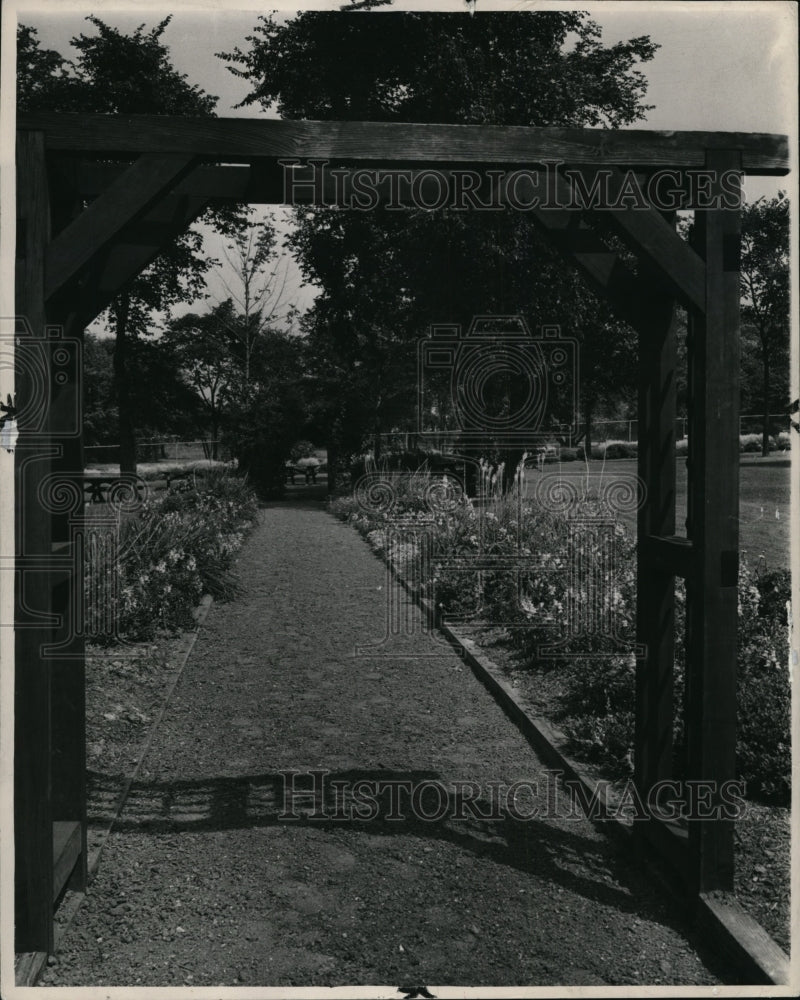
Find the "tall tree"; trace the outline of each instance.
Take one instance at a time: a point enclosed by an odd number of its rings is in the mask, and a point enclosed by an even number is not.
[[[234,370],[234,353],[231,348],[232,331],[237,327],[237,321],[232,301],[228,299],[204,313],[188,313],[171,320],[164,329],[165,340],[172,345],[185,380],[196,392],[207,414],[212,445],[212,457],[217,459],[219,438],[222,422],[223,405],[226,388],[238,381]]]
[[[217,312],[217,322],[222,323],[229,314],[236,320],[228,329],[228,340],[232,351],[241,357],[242,386],[246,389],[250,381],[253,353],[261,342],[261,335],[285,321],[293,311],[286,298],[287,271],[278,254],[276,231],[273,218],[269,216],[256,220],[251,209],[243,217],[242,227],[230,234],[230,238],[223,247],[222,254],[228,266],[227,275],[221,269],[218,276],[228,294],[233,311]]]
[[[249,38],[250,48],[222,55],[233,73],[248,80],[253,88],[243,103],[275,107],[284,118],[565,126],[630,124],[643,116],[646,82],[637,65],[650,59],[656,47],[646,36],[603,47],[598,27],[580,12],[467,13],[400,13],[383,11],[372,13],[305,13],[286,21],[262,17]],[[474,314],[522,313],[534,329],[540,323],[558,323],[567,328],[576,322],[575,289],[582,286],[569,274],[522,213],[395,212],[377,210],[367,213],[298,209],[295,251],[306,276],[323,287],[311,317],[312,338],[324,342],[346,376],[332,390],[329,450],[352,448],[355,441],[333,440],[345,424],[355,433],[354,409],[363,411],[363,439],[387,421],[386,401],[392,397],[399,369],[407,372],[419,338],[433,321],[467,326]],[[402,384],[408,412],[413,412],[416,393],[412,375]],[[353,389],[365,387],[354,406]]]
[[[747,345],[747,336],[754,334],[760,363],[760,397],[762,413],[762,455],[768,455],[770,448],[770,428],[769,417],[772,407],[778,403],[781,412],[786,409],[786,391],[788,387],[788,365],[790,320],[789,259],[789,204],[783,192],[771,199],[761,198],[744,208],[742,218],[742,244],[741,263],[743,343]],[[775,398],[776,382],[779,398]]]
[[[163,36],[172,19],[168,16],[149,30],[142,24],[129,35],[91,15],[85,19],[96,29],[94,34],[81,33],[70,41],[78,56],[71,62],[56,52],[42,48],[35,30],[21,24],[18,30],[18,50],[22,71],[18,76],[18,109],[29,111],[61,111],[118,114],[213,115],[217,98],[204,92],[173,67]],[[206,256],[199,231],[191,228],[165,248],[151,266],[117,296],[107,312],[108,323],[115,336],[114,371],[119,420],[120,467],[123,472],[136,471],[136,416],[133,387],[138,375],[133,364],[132,340],[151,333],[153,313],[167,310],[182,299],[195,299],[204,291],[206,274],[216,262]],[[236,212],[207,212],[203,218],[231,233],[239,222]]]

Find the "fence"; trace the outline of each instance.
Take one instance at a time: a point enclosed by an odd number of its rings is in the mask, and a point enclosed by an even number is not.
[[[598,420],[592,422],[593,437],[598,440],[622,440],[633,442],[638,441],[638,424],[636,420]],[[763,425],[763,415],[741,415],[739,419],[740,429],[740,435],[749,434],[761,434]],[[769,415],[769,432],[773,437],[783,431],[789,431],[789,418],[786,413]],[[686,437],[688,422],[688,418],[678,417],[675,423],[676,440],[681,440]]]
[[[229,448],[222,442],[217,440],[182,441],[159,439],[148,439],[137,442],[137,461],[144,463],[191,461],[206,459],[230,460]],[[85,446],[85,464],[117,464],[119,460],[119,445],[114,445]]]

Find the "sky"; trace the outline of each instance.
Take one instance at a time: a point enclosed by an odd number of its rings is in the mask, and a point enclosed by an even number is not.
[[[646,33],[660,46],[653,60],[642,68],[649,82],[646,103],[656,106],[637,127],[671,130],[701,130],[793,133],[797,123],[796,9],[794,3],[768,0],[753,2],[639,2],[631,0],[579,4],[602,28],[605,45]],[[227,4],[224,0],[176,0],[172,4],[107,0],[88,4],[59,0],[56,4],[18,0],[19,20],[37,27],[42,45],[70,55],[69,39],[77,33],[95,31],[84,19],[89,12],[124,30],[131,30],[143,22],[154,24],[170,12],[175,16],[163,36],[177,68],[218,99],[219,115],[256,117],[268,115],[260,106],[235,107],[246,96],[248,84],[230,74],[215,53],[243,46],[260,12],[278,7],[288,16],[301,5],[283,0],[266,4],[245,0]],[[392,10],[439,10],[467,15],[463,0],[395,0]],[[486,10],[566,9],[570,3],[477,0],[477,17]],[[785,178],[745,178],[745,196],[749,201],[787,187]],[[313,297],[292,261],[288,263],[287,298],[304,307]],[[338,10],[343,0],[302,4],[305,9]],[[211,279],[211,298],[225,296],[222,284]],[[277,209],[278,229],[285,229],[288,211]],[[210,239],[209,252],[219,255]]]

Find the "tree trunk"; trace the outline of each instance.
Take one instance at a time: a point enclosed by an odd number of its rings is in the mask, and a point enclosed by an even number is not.
[[[584,453],[587,461],[591,461],[592,455],[592,400],[586,400],[584,407]]]
[[[769,411],[770,389],[770,371],[769,360],[765,350],[763,356],[763,372],[762,395],[763,413],[762,436],[762,456],[765,457],[770,454],[769,433]]]
[[[517,469],[524,453],[522,447],[507,447],[501,451],[501,459],[504,464],[503,475],[503,482],[502,486],[504,494],[509,492],[514,485],[516,476]]]
[[[339,471],[338,467],[339,461],[338,449],[335,443],[329,441],[327,445],[327,476],[328,494],[333,495],[336,489]]]
[[[211,424],[212,444],[211,455],[212,459],[216,461],[218,457],[219,417],[217,408],[213,404],[211,412]]]
[[[114,308],[115,318],[115,340],[113,356],[114,383],[119,415],[119,431],[120,473],[136,475],[137,466],[136,443],[130,387],[128,324],[130,308],[130,299],[126,293],[116,299]]]

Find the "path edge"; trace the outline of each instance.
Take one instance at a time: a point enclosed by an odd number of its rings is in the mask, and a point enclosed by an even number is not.
[[[419,588],[408,582],[392,561],[385,550],[377,548],[361,535],[367,546],[386,566],[423,613],[427,622],[438,628],[512,721],[547,763],[581,786],[590,797],[595,796],[605,806],[609,803],[603,786],[586,775],[557,745],[565,737],[545,719],[530,715],[506,681],[502,679],[500,669],[473,641],[442,621],[437,608],[419,592]],[[693,915],[695,928],[708,936],[715,951],[725,957],[747,980],[743,985],[790,986],[792,982],[790,958],[762,926],[742,908],[732,893],[701,894]],[[605,833],[629,847],[634,845],[633,828],[614,815],[610,818],[593,822]],[[675,885],[659,872],[661,883],[681,903],[686,899],[677,894]],[[345,522],[352,531],[353,526]]]

